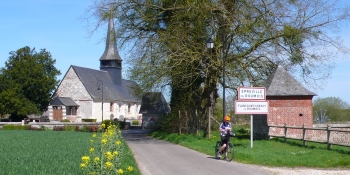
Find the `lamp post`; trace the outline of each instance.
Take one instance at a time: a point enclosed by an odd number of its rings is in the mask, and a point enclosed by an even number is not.
[[[223,63],[222,68],[223,66],[223,76],[222,74],[223,78],[223,121],[224,123],[224,119],[226,114],[226,109],[225,100],[226,102],[225,97],[225,85],[226,87],[225,82],[225,66],[224,51],[224,40],[221,42],[223,42],[222,45],[223,43],[222,48],[222,52],[221,54]]]
[[[212,58],[212,50],[214,46],[214,42],[212,38],[209,38],[206,43],[207,47],[207,48],[211,50],[211,55],[210,55]],[[208,137],[210,140],[210,128],[211,124],[210,121],[210,117],[212,113],[213,107],[211,107],[210,113],[208,115]],[[211,92],[211,101],[212,99],[213,94]]]
[[[100,80],[99,79],[97,83],[98,89],[97,87],[98,92],[101,92],[102,90],[102,121],[101,124],[103,121],[103,107],[104,99],[103,86],[103,82]]]

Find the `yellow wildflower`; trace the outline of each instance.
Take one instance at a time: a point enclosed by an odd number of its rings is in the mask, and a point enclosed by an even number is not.
[[[85,168],[86,166],[86,164],[85,163],[81,163],[80,166],[80,168]]]
[[[105,128],[106,127],[104,123],[102,124],[102,128]]]
[[[105,155],[108,160],[111,160],[113,158],[113,154],[110,152],[106,152]]]
[[[92,136],[93,138],[96,137],[96,134],[93,134]]]
[[[123,170],[121,169],[119,169],[118,172],[118,174],[123,174]]]
[[[83,155],[82,160],[84,163],[88,163],[90,161],[90,157],[88,156],[84,156]]]
[[[115,151],[112,153],[116,156],[118,156],[119,153],[116,151]]]
[[[91,153],[94,152],[94,148],[90,148],[89,152]]]
[[[122,144],[120,143],[122,142],[118,140],[116,143],[118,145]]]
[[[131,166],[130,166],[127,168],[129,172],[133,171],[133,167]]]
[[[102,141],[102,144],[106,145],[105,144],[107,143],[107,139],[102,139],[101,143]]]
[[[110,162],[106,162],[105,165],[106,168],[109,169],[114,165]]]
[[[100,160],[100,158],[99,157],[95,157],[94,160],[94,162],[99,162]]]
[[[95,142],[93,141],[95,140],[90,140],[91,143]]]

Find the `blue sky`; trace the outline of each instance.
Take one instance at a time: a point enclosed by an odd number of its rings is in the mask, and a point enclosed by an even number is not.
[[[44,48],[51,53],[53,58],[56,59],[56,67],[60,70],[62,74],[59,78],[63,77],[70,65],[75,65],[95,69],[99,69],[99,59],[104,50],[105,44],[103,39],[106,34],[106,25],[95,33],[90,38],[88,31],[86,22],[81,19],[93,1],[87,0],[10,0],[8,1],[3,1],[0,6],[0,67],[4,67],[4,63],[8,59],[10,51],[15,51],[20,48],[27,46],[34,48],[38,51]],[[323,86],[324,90],[319,90],[309,89],[319,95],[316,97],[338,97],[350,104],[350,57],[346,58],[340,58],[336,59],[337,66],[332,72],[332,78],[328,80]],[[350,25],[345,25],[342,29],[341,34],[346,46],[350,48],[350,32]],[[342,1],[350,5],[350,1],[344,0]],[[120,56],[124,57],[122,51]]]

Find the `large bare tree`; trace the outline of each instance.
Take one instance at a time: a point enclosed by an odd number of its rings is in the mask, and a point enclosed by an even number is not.
[[[214,106],[220,86],[235,91],[238,86],[262,86],[264,81],[277,65],[282,65],[289,71],[295,74],[299,73],[299,80],[310,86],[317,87],[328,77],[334,62],[335,54],[340,52],[344,53],[349,50],[343,47],[340,39],[333,34],[339,31],[339,25],[349,20],[349,8],[342,5],[335,0],[196,0],[190,1],[186,0],[100,0],[95,2],[89,12],[98,19],[97,27],[108,17],[112,14],[116,19],[119,45],[130,50],[128,60],[132,65],[130,72],[130,78],[137,81],[145,91],[170,89],[171,105],[176,124],[182,121],[178,117],[178,110],[186,110],[187,120],[194,123],[198,120],[206,120],[204,116],[208,115],[210,107]],[[206,48],[205,43],[208,38],[214,39],[215,46],[212,51]],[[225,65],[225,84],[223,84],[223,65]]]

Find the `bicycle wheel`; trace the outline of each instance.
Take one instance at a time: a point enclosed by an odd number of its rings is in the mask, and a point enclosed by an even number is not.
[[[227,161],[230,161],[234,159],[234,156],[235,152],[233,144],[229,143],[229,145],[227,155]]]
[[[221,142],[219,141],[218,140],[215,146],[215,151],[214,156],[216,157],[218,152],[221,147]]]

